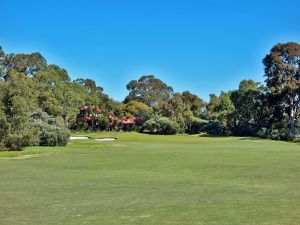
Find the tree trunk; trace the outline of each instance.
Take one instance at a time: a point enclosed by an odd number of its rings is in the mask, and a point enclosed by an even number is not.
[[[295,132],[295,123],[296,111],[296,107],[292,105],[291,104],[290,113],[290,133],[294,134]]]
[[[65,127],[68,128],[68,121],[69,117],[66,115],[61,116],[63,117]]]

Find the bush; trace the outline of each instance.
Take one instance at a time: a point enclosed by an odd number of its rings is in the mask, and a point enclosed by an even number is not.
[[[8,134],[4,141],[5,149],[11,151],[19,151],[24,147],[29,145],[29,141],[27,137],[21,134]]]
[[[257,137],[265,139],[269,137],[268,129],[264,127],[260,129],[256,134]]]
[[[40,140],[40,145],[43,146],[66,146],[69,140],[70,134],[68,130],[64,128],[56,126],[46,125],[45,125],[40,132],[39,136]]]
[[[293,141],[298,142],[300,142],[300,135],[298,133],[296,136],[295,134]]]
[[[107,130],[109,126],[110,122],[109,124],[109,121],[107,117],[102,117],[98,119],[96,123],[97,124],[97,128],[101,130]]]
[[[262,128],[256,133],[256,137],[257,136],[261,138],[268,138],[274,140],[292,141],[296,141],[297,140],[296,136],[292,134],[286,129],[272,129]]]
[[[0,151],[5,151],[6,150],[5,145],[3,142],[4,141],[0,142]]]
[[[25,145],[26,147],[25,141],[21,135],[17,134],[8,134],[5,139],[4,141],[4,145],[6,150],[15,151],[20,151]]]
[[[197,134],[202,132],[206,130],[205,129],[207,125],[208,122],[205,120],[199,119],[201,118],[194,117],[188,124],[186,132],[190,134]]]
[[[40,110],[36,110],[31,113],[30,128],[36,130],[35,135],[35,136],[37,140],[37,145],[46,146],[64,146],[68,143],[70,134],[69,133],[69,132],[66,128],[61,125],[59,126],[57,123],[57,119],[56,119],[44,112]],[[32,143],[29,145],[33,145]]]
[[[180,128],[178,124],[170,119],[166,117],[155,116],[155,117],[150,118],[149,120],[144,123],[143,130],[145,132],[156,134],[160,134],[169,135],[176,134],[179,130]]]
[[[218,120],[214,120],[216,121],[209,121],[206,127],[205,126],[205,130],[208,134],[219,135],[224,134],[224,128]]]
[[[5,149],[2,150],[14,151],[18,151],[27,146],[35,146],[39,144],[39,139],[38,137],[35,129],[28,129],[18,133],[11,133],[6,136],[3,142],[2,147],[3,145]]]

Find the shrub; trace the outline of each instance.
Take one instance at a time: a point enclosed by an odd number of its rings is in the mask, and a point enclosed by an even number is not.
[[[98,119],[96,124],[97,124],[98,129],[103,130],[107,130],[109,126],[109,121],[107,117],[102,117]]]
[[[199,133],[204,132],[208,122],[205,120],[200,119],[200,118],[195,117],[190,121],[189,121],[186,132],[190,134],[195,134]]]
[[[3,150],[14,151],[18,151],[27,146],[35,146],[39,144],[39,139],[37,133],[35,129],[26,129],[21,132],[15,133],[11,133],[6,136],[4,140],[3,145],[6,148]]]
[[[296,136],[295,134],[293,141],[298,142],[300,142],[300,135],[298,133]]]
[[[19,151],[24,147],[29,145],[27,137],[21,134],[8,134],[4,141],[5,149],[11,151]]]
[[[205,130],[208,134],[219,135],[220,135],[224,133],[224,128],[218,120],[214,120],[216,121],[209,121],[206,127],[205,126]]]
[[[70,135],[69,131],[67,129],[60,127],[56,126],[52,126],[47,124],[47,125],[44,126],[40,132],[39,136],[40,140],[40,145],[43,146],[64,146],[68,143]]]
[[[0,151],[5,151],[6,150],[5,145],[3,142],[4,141],[0,142]]]
[[[143,127],[143,131],[155,134],[162,134],[169,135],[176,134],[179,130],[180,128],[178,124],[170,119],[166,117],[165,117],[156,116],[151,118],[147,121],[146,121]]]
[[[30,128],[36,130],[35,135],[35,136],[37,140],[37,145],[48,146],[64,146],[68,143],[69,137],[70,136],[69,132],[66,128],[61,125],[59,126],[56,119],[44,112],[40,110],[36,110],[31,113]],[[33,145],[32,143],[29,145]]]
[[[70,133],[68,129],[61,127],[57,127],[56,132],[57,130],[57,145],[60,146],[66,146],[68,144],[70,137]]]
[[[39,138],[40,136],[40,145],[43,146],[57,146],[58,140],[57,141],[57,136],[54,132],[49,129],[43,129],[40,133]]]
[[[268,130],[268,129],[264,127],[260,129],[256,134],[257,137],[264,138],[265,139],[269,137]]]
[[[267,138],[275,140],[293,141],[296,141],[297,139],[297,137],[289,132],[288,130],[283,128],[281,129],[272,129],[262,128],[256,133],[256,137],[257,136],[261,138]]]

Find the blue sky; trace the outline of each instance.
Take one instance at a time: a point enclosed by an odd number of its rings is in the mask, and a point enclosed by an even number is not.
[[[0,22],[0,44],[7,53],[13,52],[20,53],[41,52],[50,64],[54,63],[68,70],[70,76],[74,79],[81,77],[94,79],[113,99],[122,100],[127,95],[126,84],[133,79],[137,79],[142,75],[153,74],[171,86],[177,91],[189,90],[207,101],[210,93],[218,93],[237,88],[239,83],[243,79],[252,79],[263,82],[263,66],[261,61],[275,43],[292,41],[300,42],[300,20],[299,16],[300,0],[254,0],[250,1],[220,0],[193,1],[189,0],[182,1],[158,0],[106,0],[72,1],[62,0],[58,1],[18,0],[0,0],[1,17]]]

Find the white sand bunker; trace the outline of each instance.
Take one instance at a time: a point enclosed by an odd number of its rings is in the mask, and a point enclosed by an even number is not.
[[[93,140],[100,141],[114,141],[118,139],[115,138],[98,138]]]
[[[70,140],[88,140],[89,138],[88,137],[84,137],[80,136],[82,137],[78,136],[76,137],[70,137]]]

